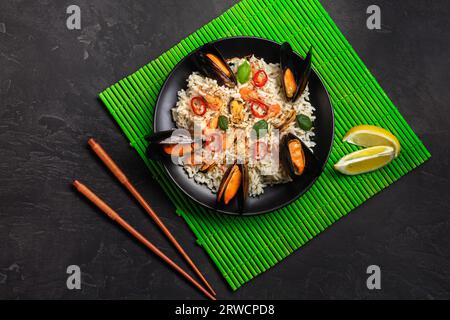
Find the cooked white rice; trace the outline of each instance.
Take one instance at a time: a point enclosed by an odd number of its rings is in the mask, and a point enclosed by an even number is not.
[[[212,118],[217,117],[219,113],[230,118],[230,112],[228,106],[228,102],[233,99],[242,100],[239,90],[244,87],[251,86],[251,82],[244,84],[239,84],[234,88],[218,85],[217,81],[196,73],[192,73],[187,80],[187,90],[179,90],[177,104],[172,110],[172,115],[177,127],[192,130],[195,122],[204,128]],[[255,69],[263,69],[268,77],[268,82],[261,88],[257,88],[258,94],[261,100],[270,105],[279,104],[282,113],[293,109],[299,114],[305,114],[314,122],[314,108],[309,101],[309,92],[307,87],[301,97],[295,103],[285,102],[281,80],[281,72],[279,64],[267,63],[262,59],[251,56],[248,60]],[[248,162],[249,176],[249,196],[254,197],[263,193],[266,186],[289,182],[290,178],[281,164],[267,156],[263,161],[252,161]],[[205,173],[199,171],[200,165],[188,165],[180,161],[188,176],[200,184],[204,184],[214,192],[216,192],[226,169],[231,163],[224,163],[226,157],[232,161],[237,158],[242,160],[242,154],[248,154],[247,144],[243,143],[244,139],[239,139],[236,149],[216,154],[218,165]],[[196,96],[205,96],[212,95],[222,98],[223,106],[217,111],[209,109],[204,115],[198,116],[191,109],[191,99]],[[294,121],[281,131],[281,136],[289,132],[294,133],[309,147],[313,150],[315,144],[312,140],[314,136],[314,127],[308,131],[302,131]],[[250,133],[254,124],[261,119],[254,117],[246,107],[244,113],[244,119],[241,123],[236,125],[229,122],[228,135],[239,128],[243,130],[247,139],[250,139]],[[279,141],[279,137],[275,135],[273,124],[280,119],[267,118],[268,126],[268,132],[263,138],[269,147],[273,145],[269,142]],[[238,66],[245,61],[240,58],[235,58],[228,61],[233,71],[236,71]],[[277,152],[275,147],[268,150]]]

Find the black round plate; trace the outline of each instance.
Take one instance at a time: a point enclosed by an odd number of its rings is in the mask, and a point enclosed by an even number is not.
[[[280,208],[290,203],[302,195],[314,182],[323,170],[331,150],[334,132],[334,118],[331,103],[327,92],[318,75],[312,72],[309,84],[311,102],[316,109],[315,132],[315,144],[314,153],[318,160],[320,169],[313,174],[304,174],[301,178],[289,183],[266,187],[263,194],[256,198],[248,198],[243,215],[252,215],[264,213]],[[188,77],[195,69],[188,56],[183,59],[172,71],[166,80],[160,92],[156,105],[154,119],[154,128],[155,132],[176,128],[170,111],[176,104],[178,90],[186,88],[186,81]],[[251,37],[232,37],[212,42],[225,58],[241,57],[253,54],[259,58],[263,58],[268,62],[278,63],[280,44],[266,39]],[[216,194],[214,194],[204,185],[197,184],[193,179],[189,179],[183,168],[174,164],[169,159],[163,163],[169,175],[182,191],[188,196],[205,207],[215,209]],[[237,199],[235,199],[227,206],[217,208],[217,211],[228,214],[238,215]]]

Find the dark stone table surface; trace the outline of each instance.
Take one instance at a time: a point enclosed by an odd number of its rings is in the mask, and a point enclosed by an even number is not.
[[[143,163],[132,149],[106,110],[97,100],[98,92],[131,73],[234,4],[232,0],[162,0],[158,1],[76,0],[72,2],[51,0],[1,0],[0,5],[0,298],[15,299],[135,299],[194,299],[203,297],[74,192],[70,185],[74,177],[83,180],[162,249],[181,261],[153,223],[88,150],[86,142],[89,137],[95,136],[122,167],[198,263],[223,299],[275,299],[398,298],[429,299],[450,298],[450,177],[449,164],[450,113],[449,62],[450,58],[449,1],[323,0],[323,4],[349,41],[432,154],[431,160],[364,204],[304,247],[236,292],[232,292],[203,250],[195,244],[194,237],[158,185],[153,182]],[[80,265],[82,273],[82,290],[66,289],[66,267],[73,264]],[[366,8],[373,3],[381,7],[382,29],[373,31],[366,29]],[[366,286],[366,267],[373,264],[380,265],[382,290],[369,291]],[[66,25],[66,7],[75,3],[81,7],[81,30],[67,30]]]

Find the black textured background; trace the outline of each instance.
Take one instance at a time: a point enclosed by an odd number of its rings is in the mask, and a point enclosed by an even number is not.
[[[112,298],[185,299],[202,298],[199,294],[135,241],[116,227],[72,190],[69,184],[74,177],[85,182],[163,250],[181,261],[147,216],[106,171],[86,147],[88,137],[95,136],[131,178],[198,263],[218,292],[220,298],[286,299],[305,298],[450,298],[449,135],[449,58],[449,1],[323,0],[323,4],[342,31],[432,154],[430,161],[366,203],[284,261],[235,292],[231,292],[210,259],[194,241],[194,237],[161,190],[151,179],[143,163],[130,147],[106,110],[97,100],[98,92],[134,71],[231,6],[236,1],[186,0],[143,1],[81,0],[68,1],[0,0],[0,298],[53,298],[76,299]],[[365,27],[366,7],[375,3],[382,8],[382,31],[370,31]],[[65,27],[66,7],[71,4],[80,5],[82,13],[82,31],[70,31]],[[82,291],[66,290],[66,266],[79,264],[83,272]],[[365,270],[369,264],[378,264],[382,270],[382,290],[367,291]]]

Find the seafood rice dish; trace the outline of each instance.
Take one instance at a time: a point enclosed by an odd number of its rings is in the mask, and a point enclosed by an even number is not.
[[[242,206],[248,196],[256,197],[264,193],[266,187],[277,184],[287,183],[301,176],[305,169],[314,158],[314,134],[315,109],[309,98],[308,80],[311,70],[311,49],[304,61],[295,55],[287,42],[280,47],[280,63],[269,63],[255,56],[237,57],[225,60],[217,49],[211,45],[203,47],[192,59],[198,69],[188,76],[186,88],[179,91],[176,105],[172,109],[172,117],[178,133],[170,132],[156,133],[150,140],[148,155],[153,158],[158,153],[170,156],[174,162],[183,167],[188,177],[208,187],[212,192],[217,194],[217,201],[227,205],[237,194]]]

